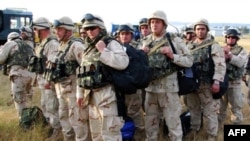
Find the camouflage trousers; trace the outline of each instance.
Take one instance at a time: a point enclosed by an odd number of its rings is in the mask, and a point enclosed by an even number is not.
[[[96,89],[90,94],[89,98],[89,114],[90,128],[92,139],[94,141],[122,141],[122,138],[120,130],[124,123],[123,118],[118,116],[118,111],[117,106],[116,95],[111,85],[109,85],[102,88]]]
[[[131,117],[133,120],[135,124],[136,129],[134,137],[135,141],[145,141],[145,133],[144,118],[144,114],[141,103],[142,103],[142,99],[141,94],[142,91],[138,89],[136,93],[134,94],[129,95],[125,95],[125,102],[127,109],[127,116]]]
[[[16,109],[18,113],[19,118],[20,118],[22,111],[22,109],[27,107],[31,107],[32,103],[33,90],[31,85],[32,81],[32,77],[29,77],[17,76],[14,75],[10,77],[11,83],[11,89],[15,106]]]
[[[38,80],[39,88],[41,92],[41,107],[45,116],[45,117],[49,119],[49,122],[52,127],[53,128],[57,129],[61,128],[59,117],[59,111],[58,113],[59,104],[56,93],[55,89],[54,84],[49,83],[45,80],[43,78],[39,78]]]
[[[169,133],[168,135],[171,141],[182,141],[182,137],[183,135],[181,123],[180,118],[181,108],[182,108],[178,93],[174,92],[156,93],[146,91],[145,104],[145,113],[146,111],[145,120],[146,140],[147,141],[158,141],[159,137],[160,121],[161,116],[163,116],[169,129]]]
[[[229,87],[227,91],[223,97],[221,99],[221,104],[219,117],[219,121],[223,123],[224,120],[225,122],[227,115],[227,109],[230,103],[231,114],[232,112],[231,119],[232,123],[237,124],[241,123],[243,119],[243,115],[242,110],[244,103],[244,95],[242,93],[241,83],[239,81],[238,85],[234,85],[233,87]]]
[[[220,105],[220,100],[217,100],[213,99],[211,91],[209,87],[205,87],[207,88],[200,88],[198,92],[199,93],[191,93],[187,95],[187,105],[190,112],[191,118],[191,129],[195,131],[196,131],[200,130],[201,124],[201,118],[203,112],[204,121],[205,120],[207,121],[203,122],[208,124],[203,127],[206,127],[206,132],[208,135],[217,136],[218,132],[218,113]]]
[[[64,82],[57,83],[56,82],[55,87],[59,103],[59,117],[63,133],[65,138],[72,140],[72,139],[75,135],[75,140],[78,141],[89,141],[88,137],[89,133],[88,112],[88,108],[86,107],[81,107],[77,106],[76,99],[76,81],[73,77],[68,79],[63,81]]]

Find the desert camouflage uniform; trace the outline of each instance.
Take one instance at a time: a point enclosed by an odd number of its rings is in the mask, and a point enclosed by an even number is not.
[[[118,116],[118,113],[116,96],[113,85],[108,84],[102,87],[93,89],[92,90],[83,88],[78,86],[78,98],[83,98],[84,106],[89,105],[89,114],[90,128],[93,141],[122,141],[122,138],[120,130],[124,123],[122,117]],[[107,44],[107,48],[104,49],[102,53],[96,54],[95,48],[85,56],[84,54],[82,61],[81,66],[86,66],[88,69],[90,64],[95,64],[100,61],[103,63],[116,69],[125,69],[128,64],[128,57],[119,42],[112,41]]]
[[[82,107],[77,106],[76,99],[76,88],[77,84],[76,73],[70,75],[61,81],[55,83],[55,87],[57,95],[59,102],[59,116],[64,136],[70,139],[71,138],[75,135],[76,141],[87,141],[88,139],[88,129],[89,131],[88,124],[88,112],[87,107],[80,108]],[[85,47],[84,46],[81,42],[77,41],[73,41],[73,42],[69,48],[69,49],[64,58],[64,62],[71,61],[75,61],[79,64],[81,63],[82,53]],[[65,51],[65,50],[69,45],[69,43],[71,39],[65,43],[61,42],[58,50],[61,51]]]
[[[231,121],[235,124],[239,124],[243,119],[242,109],[244,104],[244,96],[242,93],[242,81],[241,79],[243,75],[244,71],[244,66],[248,58],[248,54],[246,50],[236,44],[235,46],[231,47],[231,52],[233,56],[229,62],[227,62],[227,73],[229,77],[229,87],[227,91],[221,100],[221,105],[219,117],[219,121],[223,123],[226,119],[227,113],[227,107],[230,102],[232,115],[231,116]]]
[[[32,87],[32,81],[35,75],[35,74],[28,71],[26,67],[19,65],[11,65],[8,74],[10,78],[11,84],[11,90],[13,97],[14,103],[18,113],[19,118],[21,117],[22,109],[28,107],[30,107],[32,103],[33,90]],[[15,56],[12,55],[16,55],[14,53],[19,50],[19,48],[18,44],[14,41],[8,41],[0,50],[0,64],[2,64],[6,63],[7,60],[9,60]],[[14,40],[22,42],[21,41],[20,39],[16,39]],[[27,62],[20,62],[20,64],[23,63],[29,63]],[[32,55],[27,52],[28,53],[24,55]],[[33,48],[29,49],[32,50],[32,49]],[[25,60],[20,60],[23,61]]]
[[[217,113],[219,109],[220,105],[220,101],[217,99],[213,99],[211,89],[210,91],[211,85],[210,79],[207,74],[201,81],[200,88],[197,93],[191,93],[187,95],[187,105],[191,115],[191,128],[193,131],[197,131],[200,129],[201,125],[201,114],[203,113],[204,116],[207,121],[206,131],[208,135],[211,135],[212,137],[216,137],[218,132],[218,117]],[[212,79],[222,81],[224,80],[225,70],[226,72],[226,66],[224,57],[224,53],[222,49],[219,44],[214,42],[211,46],[211,50],[212,58],[214,62],[215,66],[215,71]],[[208,47],[204,47],[204,48],[196,50],[197,51],[192,51],[192,53],[194,57],[194,63],[198,62],[205,59],[208,59],[209,55]],[[195,40],[193,43],[197,46],[203,45],[213,41],[208,37],[202,42],[198,44],[197,41],[199,40]],[[208,71],[209,66],[208,68],[206,66],[205,71]],[[201,76],[203,74],[204,76],[204,72],[201,72]]]
[[[170,140],[175,141],[181,141],[183,135],[180,118],[179,118],[181,111],[182,107],[178,93],[179,90],[177,78],[177,72],[174,68],[170,68],[171,73],[164,76],[156,79],[152,81],[146,89],[145,108],[145,125],[146,135],[147,141],[157,141],[158,139],[159,129],[160,117],[162,114],[164,118],[169,129],[169,134]],[[174,54],[174,58],[171,62],[180,66],[186,67],[190,67],[192,64],[192,57],[190,53],[183,40],[177,37],[173,37],[172,40],[174,46],[178,54]],[[167,40],[166,33],[159,39],[155,40],[152,34],[146,37],[142,42],[142,46],[148,46],[149,43],[153,46],[156,45],[164,40]],[[154,54],[158,54],[158,56],[166,56],[159,53],[159,48]],[[169,42],[165,42],[164,46],[169,46],[171,49]],[[151,64],[151,61],[155,61],[149,58],[149,64]],[[158,64],[161,65],[163,64]]]
[[[41,107],[46,118],[48,118],[52,128],[56,129],[60,129],[61,127],[59,119],[59,115],[58,110],[59,105],[55,89],[54,83],[50,82],[49,82],[43,77],[43,73],[41,74],[37,74],[37,80],[38,86],[41,91]],[[56,54],[59,46],[59,42],[55,39],[48,39],[51,38],[55,38],[53,37],[48,37],[44,39],[43,39],[39,46],[36,47],[36,56],[41,57],[43,57],[39,54],[41,54],[48,60],[52,59]]]

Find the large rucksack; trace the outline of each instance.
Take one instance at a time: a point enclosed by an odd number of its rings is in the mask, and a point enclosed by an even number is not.
[[[48,125],[48,123],[41,109],[37,106],[35,106],[28,108],[24,108],[22,111],[21,117],[19,121],[19,125],[22,129],[26,130],[31,129],[35,126],[42,125],[40,126],[44,126]]]
[[[135,48],[129,45],[123,45],[126,52],[129,57],[129,64],[125,70],[118,70],[111,68],[109,68],[111,73],[112,81],[114,85],[121,93],[126,94],[135,94],[137,89],[143,89],[147,87],[152,79],[152,73],[148,63],[148,56],[141,50]],[[108,39],[108,41],[106,40],[103,41],[107,44],[113,39]]]

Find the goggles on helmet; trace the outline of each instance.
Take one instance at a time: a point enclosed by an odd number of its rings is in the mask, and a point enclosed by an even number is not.
[[[37,23],[31,22],[30,27],[39,26],[39,27],[50,28],[48,27],[40,24],[47,24],[47,22],[43,22]],[[34,29],[35,31],[35,28]]]
[[[101,19],[96,17],[89,13],[87,14],[85,14],[84,18],[80,21],[83,23],[87,20],[88,21],[97,20],[103,22],[103,20],[101,20]]]
[[[54,27],[57,27],[65,25],[68,26],[72,26],[73,27],[75,25],[69,24],[68,24],[61,22],[58,20],[54,20],[54,24],[53,22]]]

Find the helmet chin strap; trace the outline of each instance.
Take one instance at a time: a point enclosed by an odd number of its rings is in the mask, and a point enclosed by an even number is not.
[[[63,35],[62,39],[58,40],[61,42],[62,40],[62,42],[66,41],[67,37],[67,32],[69,31],[65,29],[64,35]]]

